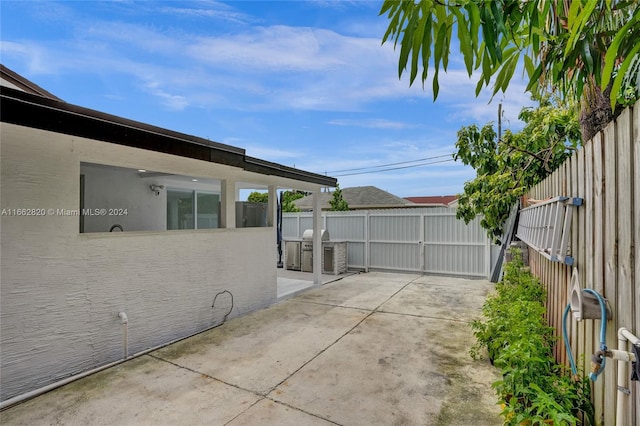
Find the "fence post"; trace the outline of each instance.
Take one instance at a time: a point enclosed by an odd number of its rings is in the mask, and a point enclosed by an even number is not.
[[[365,239],[364,256],[364,262],[365,272],[369,272],[370,262],[370,238],[369,234],[370,229],[369,210],[366,210],[365,217],[365,224],[364,235]]]

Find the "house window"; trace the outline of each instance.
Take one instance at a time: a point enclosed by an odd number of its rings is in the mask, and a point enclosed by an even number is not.
[[[197,191],[174,189],[167,189],[167,230],[186,229],[207,229],[219,227],[219,194]]]

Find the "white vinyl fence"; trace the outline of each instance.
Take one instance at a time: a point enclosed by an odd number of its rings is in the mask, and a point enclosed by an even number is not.
[[[443,208],[417,208],[378,210],[363,210],[340,212],[322,212],[322,227],[328,231],[331,241],[348,241],[348,269],[365,270],[380,270],[440,274],[487,278],[490,274],[500,247],[492,246],[477,218],[467,225],[461,220],[456,219],[455,209]],[[284,240],[301,238],[304,230],[312,228],[312,212],[284,213],[282,228]]]

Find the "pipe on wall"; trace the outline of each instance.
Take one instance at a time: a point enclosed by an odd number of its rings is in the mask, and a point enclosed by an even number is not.
[[[62,386],[120,364],[131,359],[147,354],[170,345],[216,328],[224,324],[224,321],[220,323],[184,337],[179,338],[157,346],[141,351],[130,356],[75,375],[66,378],[56,382],[12,398],[0,402],[0,411],[55,389]]]
[[[628,375],[627,360],[620,359],[618,365],[617,387],[618,391],[616,402],[616,426],[624,426],[629,424],[629,398],[630,394],[626,386],[628,382]],[[640,344],[640,339],[631,333],[628,329],[621,327],[618,331],[618,351],[622,352],[626,352],[628,343],[635,345]],[[634,355],[629,353],[630,357]]]
[[[120,318],[123,330],[123,359],[127,359],[128,355],[128,318],[125,312],[119,312],[118,317]]]

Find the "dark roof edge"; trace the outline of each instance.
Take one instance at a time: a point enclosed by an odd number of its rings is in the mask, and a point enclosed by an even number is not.
[[[9,81],[16,86],[21,88],[27,92],[32,93],[51,99],[59,101],[64,101],[36,84],[16,73],[2,64],[0,64],[0,75]]]
[[[241,168],[245,170],[262,174],[283,177],[328,186],[336,186],[336,179],[245,156],[245,149],[231,146],[112,115],[3,86],[0,90],[1,110],[0,120],[4,122],[122,145],[207,161]]]
[[[260,159],[252,157],[245,156],[245,160],[247,164],[246,170],[249,171],[265,174],[275,174],[279,176],[319,184],[324,186],[333,187],[337,187],[337,180],[336,178],[305,171]],[[277,171],[277,173],[269,173],[269,170],[273,171]]]

